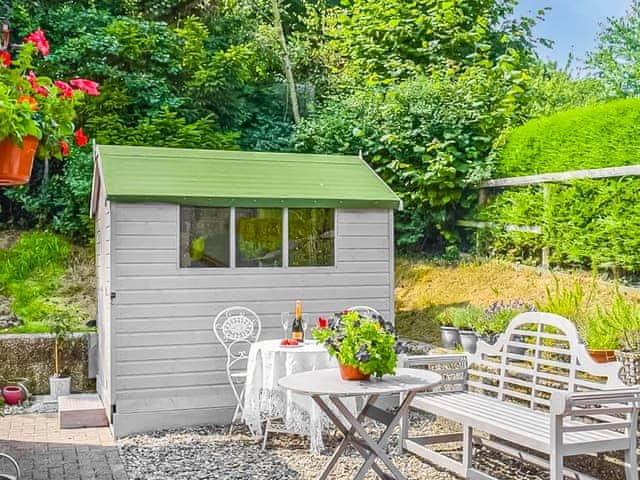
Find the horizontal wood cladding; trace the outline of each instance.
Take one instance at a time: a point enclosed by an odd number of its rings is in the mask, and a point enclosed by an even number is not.
[[[202,302],[198,303],[173,304],[159,305],[155,304],[141,305],[115,305],[114,312],[119,322],[132,318],[155,318],[165,316],[172,316],[177,318],[209,315],[213,316],[225,307],[230,306],[228,302]],[[390,303],[389,298],[371,297],[363,297],[357,298],[342,296],[338,298],[304,301],[303,306],[305,313],[326,313],[340,311],[349,306],[360,305],[364,304],[383,311],[388,311]],[[246,307],[256,310],[261,317],[270,314],[274,315],[286,311],[292,311],[295,298],[289,300],[267,301],[256,301],[248,299],[241,303]]]
[[[117,412],[122,413],[173,411],[198,408],[221,407],[235,405],[235,399],[230,388],[226,384],[213,386],[191,386],[153,389],[147,388],[117,392]]]
[[[262,287],[258,288],[254,287],[241,288],[227,287],[189,289],[121,290],[117,296],[117,305],[141,305],[184,304],[210,302],[218,303],[222,302],[227,303],[241,302],[250,299],[255,302],[277,301],[279,300],[288,301],[293,297],[304,299],[305,303],[315,300],[321,300],[329,298],[372,298],[383,297],[388,294],[387,285],[365,285],[363,286],[322,286],[318,287],[310,286]]]
[[[178,207],[164,204],[113,204],[111,253],[113,262],[113,291],[117,294],[111,305],[113,316],[113,383],[117,412],[114,428],[119,431],[137,431],[145,425],[163,425],[163,418],[178,417],[180,412],[226,412],[236,404],[225,373],[225,350],[215,341],[211,323],[218,312],[231,305],[248,306],[259,314],[263,324],[262,339],[281,338],[280,312],[293,310],[293,300],[302,299],[304,311],[313,319],[355,305],[368,305],[379,310],[386,318],[393,319],[392,213],[386,210],[337,210],[336,215],[336,265],[328,267],[188,269],[178,268],[178,244],[179,240]],[[139,427],[124,426],[124,419]]]
[[[119,263],[117,274],[119,280],[128,277],[155,279],[160,276],[179,278],[192,278],[198,281],[206,277],[233,277],[248,274],[255,276],[266,273],[263,269],[236,268],[232,269],[224,268],[213,271],[209,269],[178,269],[176,261],[168,263],[154,264],[137,262],[125,264]],[[356,261],[342,262],[334,267],[306,267],[274,268],[268,270],[268,276],[289,275],[295,275],[299,278],[300,271],[306,277],[315,273],[320,273],[324,275],[331,275],[335,273],[344,274],[389,273],[389,261],[372,260],[374,261]]]

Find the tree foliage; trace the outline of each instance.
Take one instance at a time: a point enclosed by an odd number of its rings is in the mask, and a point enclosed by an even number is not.
[[[588,64],[599,78],[603,81],[609,95],[617,97],[624,96],[635,96],[640,95],[640,0],[632,0],[629,10],[622,18],[608,18],[603,29],[598,35],[596,49],[589,55]]]

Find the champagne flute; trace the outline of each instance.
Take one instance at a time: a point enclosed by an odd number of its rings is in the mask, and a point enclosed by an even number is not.
[[[281,315],[281,323],[283,330],[285,340],[289,338],[289,328],[291,324],[291,314],[288,312],[282,312]]]
[[[312,326],[310,321],[309,314],[303,313],[302,316],[301,320],[304,333],[304,338],[305,342],[312,343],[316,341],[312,339],[311,334]]]

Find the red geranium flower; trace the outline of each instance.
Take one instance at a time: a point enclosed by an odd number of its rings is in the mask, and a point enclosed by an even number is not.
[[[81,147],[85,146],[88,142],[88,138],[84,133],[82,128],[81,128],[76,131],[74,135],[75,137],[75,142],[77,146]]]
[[[77,78],[79,79],[74,79],[69,82],[72,86],[90,95],[94,96],[98,96],[99,94],[98,88],[99,84],[91,80],[83,79]]]
[[[63,156],[67,156],[69,153],[69,146],[67,142],[63,140],[61,141],[60,142],[60,146],[61,152]]]
[[[47,96],[49,94],[48,93],[47,89],[42,86],[39,85],[37,81],[37,77],[33,71],[30,71],[27,77],[27,79],[35,93],[39,94],[43,96]]]
[[[9,67],[11,64],[11,60],[12,62],[11,56],[9,52],[5,50],[6,51],[0,51],[0,64],[5,65],[3,66]]]
[[[65,98],[72,98],[73,94],[73,90],[71,86],[67,83],[63,81],[57,80],[55,82],[54,80],[54,84],[61,92],[61,96]]]
[[[24,42],[30,42],[34,44],[43,57],[49,55],[49,45],[48,41],[45,36],[44,32],[39,28],[37,30],[31,33],[24,38]]]

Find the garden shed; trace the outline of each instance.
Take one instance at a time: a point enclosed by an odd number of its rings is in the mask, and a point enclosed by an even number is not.
[[[281,337],[280,312],[291,311],[298,298],[312,318],[356,305],[369,305],[393,322],[394,267],[393,210],[402,207],[399,198],[360,157],[97,145],[91,208],[95,221],[99,355],[97,388],[116,435],[180,425],[229,422],[236,403],[226,378],[224,349],[216,343],[211,327],[214,316],[225,307],[239,304],[255,310],[262,320],[264,339]]]

